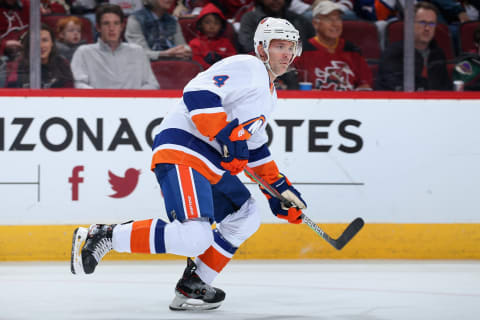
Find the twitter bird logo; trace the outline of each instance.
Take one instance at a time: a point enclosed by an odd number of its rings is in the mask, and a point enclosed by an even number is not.
[[[122,198],[127,196],[131,194],[137,185],[139,177],[140,171],[132,168],[126,170],[124,177],[117,176],[109,170],[108,172],[109,178],[109,183],[111,184],[111,188],[117,193],[115,193],[109,196],[113,198]]]

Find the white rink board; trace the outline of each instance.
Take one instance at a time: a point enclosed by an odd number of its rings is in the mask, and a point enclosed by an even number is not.
[[[368,222],[395,223],[480,222],[480,136],[476,129],[480,113],[479,100],[432,100],[280,99],[278,109],[271,124],[273,131],[271,150],[281,170],[298,186],[309,206],[307,213],[313,219],[320,222],[347,222],[360,215]],[[178,99],[165,98],[1,98],[0,103],[0,225],[42,224],[87,224],[93,222],[119,222],[156,216],[164,217],[163,202],[154,175],[149,171],[151,151],[146,138],[147,128],[154,119],[162,118]],[[114,193],[108,181],[108,170],[121,176],[129,167],[141,170],[137,187],[129,196],[117,199],[108,196]],[[102,150],[96,150],[87,136],[83,134],[84,150],[78,150],[78,118],[97,136],[97,120],[103,124],[101,143]],[[82,165],[85,169],[78,174],[84,181],[79,183],[78,200],[72,201],[72,184],[68,182],[74,167]],[[262,209],[263,223],[277,222],[256,187],[249,185]],[[65,127],[72,128],[71,142],[61,146],[67,137]],[[48,143],[63,150],[53,152],[46,147]],[[136,140],[141,150],[136,151],[131,142]],[[348,124],[342,134],[338,132],[342,124]],[[340,151],[339,146],[349,149],[352,153]],[[292,151],[286,151],[287,141]],[[287,130],[285,124],[294,125]],[[124,132],[116,139],[115,134]]]

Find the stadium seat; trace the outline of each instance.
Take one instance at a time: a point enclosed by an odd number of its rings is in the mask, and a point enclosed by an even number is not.
[[[480,21],[470,21],[468,22],[462,23],[460,26],[459,33],[460,49],[461,53],[471,52],[477,49],[474,45],[473,40],[473,34],[475,29],[479,26],[480,26]]]
[[[183,36],[184,36],[186,42],[188,43],[194,38],[197,36],[196,27],[195,22],[197,18],[195,17],[179,17],[178,21],[181,27]],[[224,35],[225,36],[230,39],[231,42],[236,46],[237,46],[236,38],[236,34],[231,23],[227,22],[226,29]]]
[[[447,60],[455,58],[452,41],[450,35],[449,30],[447,25],[443,24],[437,24],[435,35],[435,39],[439,47],[443,49]],[[403,41],[403,31],[404,25],[403,21],[392,21],[387,25],[386,30],[386,39],[385,48],[387,48],[390,43],[394,42]]]
[[[84,40],[88,43],[93,43],[94,41],[93,27],[91,21],[88,19],[81,16],[77,16],[82,22],[82,40]],[[42,15],[41,17],[41,21],[49,26],[56,34],[56,25],[58,21],[59,20],[63,18],[71,16],[72,15],[70,15],[51,14],[53,15]]]
[[[365,59],[370,60],[379,60],[381,55],[380,42],[377,28],[374,23],[368,21],[358,20],[347,20],[343,22],[343,31],[342,36],[345,40],[349,41],[354,44],[361,49],[363,55]]]
[[[204,70],[201,65],[194,61],[178,60],[159,60],[151,62],[151,66],[154,73],[160,86],[160,89],[183,89],[186,84],[200,72]]]

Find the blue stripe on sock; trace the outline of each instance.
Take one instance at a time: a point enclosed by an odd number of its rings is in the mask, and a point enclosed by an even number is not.
[[[223,249],[233,255],[237,250],[238,248],[229,243],[221,234],[218,230],[219,229],[214,229],[213,231],[214,237],[214,241]]]
[[[164,253],[166,252],[165,243],[164,231],[166,224],[163,220],[158,219],[155,228],[155,252],[158,253]]]

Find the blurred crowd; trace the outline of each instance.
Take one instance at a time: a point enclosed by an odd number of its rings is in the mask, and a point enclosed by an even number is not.
[[[405,0],[176,0],[77,0],[40,0],[41,27],[40,36],[41,88],[176,89],[181,89],[196,74],[222,59],[237,54],[254,54],[253,35],[259,21],[266,16],[286,18],[300,31],[303,49],[302,56],[296,59],[288,72],[279,78],[276,84],[277,89],[293,90],[304,89],[338,91],[371,90],[404,91],[404,63],[403,23]],[[480,0],[415,0],[413,32],[415,52],[414,59],[415,90],[480,90]],[[30,0],[0,0],[0,87],[15,88],[30,88],[30,52],[29,29]]]

